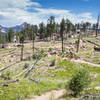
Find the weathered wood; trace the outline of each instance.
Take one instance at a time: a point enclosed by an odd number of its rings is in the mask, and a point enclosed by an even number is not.
[[[5,87],[10,86],[8,85],[12,84],[16,82],[19,82],[19,79],[14,80],[10,81],[0,83],[0,85],[3,85]]]
[[[29,80],[30,80],[38,84],[40,82],[37,80],[29,78]]]
[[[43,83],[38,80],[33,79],[29,78],[29,80],[36,83],[36,84],[40,84],[46,86],[48,85],[46,84],[43,82]]]
[[[97,48],[95,45],[94,48],[95,51],[100,51],[100,48]]]
[[[99,22],[100,16],[98,16],[96,27],[96,38],[98,36],[99,24]]]
[[[81,34],[81,32],[79,32],[78,42],[77,47],[77,53],[78,53],[80,46]]]
[[[62,54],[64,51],[64,46],[63,42],[64,42],[63,36],[63,32],[61,33],[62,35],[61,34],[62,46]]]
[[[24,77],[25,79],[31,71],[40,60],[43,56],[46,56],[44,55],[42,56],[38,59],[36,61],[29,69],[25,74]]]
[[[1,57],[7,56],[12,54],[15,53],[16,48],[14,49],[11,51],[10,52],[12,53],[3,54],[5,55],[0,56]]]
[[[21,61],[17,61],[13,63],[0,69],[0,72],[6,69],[15,64],[20,62]]]
[[[100,47],[100,45],[97,44],[89,40],[85,40],[88,42],[95,45]]]
[[[23,74],[28,70],[26,69],[22,71],[22,72],[15,76],[15,78],[17,78]]]
[[[23,54],[24,50],[23,52],[24,48],[24,43],[22,42],[21,50],[21,54],[20,59],[22,62],[23,58]]]
[[[100,94],[95,94],[97,95],[93,94],[89,94],[85,96],[82,98],[78,100],[82,100],[89,99],[91,98],[91,100],[94,100],[98,98],[98,100],[100,100]]]

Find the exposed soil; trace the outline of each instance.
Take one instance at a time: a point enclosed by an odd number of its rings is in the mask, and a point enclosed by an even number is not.
[[[28,99],[24,99],[27,100],[61,100],[61,98],[66,92],[66,90],[64,89],[60,90],[54,90],[50,92],[48,92],[44,94],[43,94],[40,96],[35,96],[34,98]]]

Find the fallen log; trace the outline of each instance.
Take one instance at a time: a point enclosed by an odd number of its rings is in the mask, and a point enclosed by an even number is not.
[[[89,40],[85,40],[88,42],[95,45],[100,47],[100,45],[97,44]]]
[[[13,50],[12,49],[11,53],[8,53],[1,56],[0,57],[8,56],[9,55],[14,54],[16,50]],[[13,51],[14,51],[13,53],[12,51]]]
[[[38,80],[33,79],[29,78],[29,80],[36,83],[36,84],[40,84],[46,86],[48,85],[44,83],[43,83]]]
[[[40,58],[37,60],[36,61],[29,69],[26,73],[25,72],[24,78],[26,78],[30,72],[34,67],[40,59]]]
[[[10,55],[16,53],[15,50],[18,48],[14,48],[14,49],[5,54],[1,56],[0,57],[2,57]]]
[[[19,79],[17,79],[15,80],[9,81],[0,83],[0,85],[3,85],[1,86],[6,87],[10,85],[11,84],[16,83],[14,82],[19,82]]]
[[[17,61],[13,63],[8,65],[9,66],[4,67],[0,69],[0,72],[6,69],[15,64],[20,62],[21,61]]]
[[[29,80],[30,80],[38,84],[39,82],[39,80],[37,80],[29,78]]]
[[[17,78],[23,74],[28,70],[26,69],[22,71],[22,72],[15,76],[15,78]]]
[[[38,59],[36,61],[29,69],[25,74],[24,77],[25,79],[31,71],[35,66],[41,59],[43,56],[46,56],[44,55],[42,56]]]
[[[97,48],[95,45],[94,48],[95,51],[100,51],[100,48]]]
[[[95,94],[97,95],[93,94],[89,94],[85,96],[81,99],[78,100],[83,100],[87,99],[96,100],[96,99],[100,100],[100,94]]]

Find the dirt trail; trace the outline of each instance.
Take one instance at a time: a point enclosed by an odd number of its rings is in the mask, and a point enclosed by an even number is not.
[[[50,92],[48,92],[44,94],[43,94],[40,96],[35,96],[34,98],[30,99],[24,99],[27,100],[54,100],[52,99],[57,100],[61,100],[61,98],[66,92],[66,90],[64,89],[60,90],[54,90]]]
[[[71,59],[71,61],[78,63],[82,63],[92,65],[98,67],[100,67],[100,64],[95,64],[90,62],[86,62],[86,61],[80,59],[76,60],[75,59]]]
[[[27,100],[64,100],[62,99],[63,95],[66,93],[66,90],[64,89],[60,90],[54,90],[50,92],[48,92],[44,94],[43,94],[40,96],[35,96],[29,99],[24,99]],[[96,90],[100,90],[100,87],[95,87]],[[71,99],[74,100],[78,100],[79,98],[75,99]]]

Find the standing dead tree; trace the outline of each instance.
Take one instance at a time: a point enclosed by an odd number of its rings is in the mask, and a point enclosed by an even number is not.
[[[97,20],[96,29],[96,38],[98,35],[98,31],[100,18],[100,15],[99,15]]]
[[[80,46],[80,42],[81,36],[81,32],[80,31],[78,32],[79,34],[77,46],[77,53],[78,53]]]
[[[22,62],[23,58],[23,52],[24,46],[25,34],[26,30],[22,30],[20,33],[19,38],[20,38],[21,48],[21,54],[20,59]]]
[[[63,46],[64,39],[63,34],[64,36],[65,26],[65,20],[63,18],[60,24],[60,33],[62,44],[62,54],[64,51],[64,44]]]

